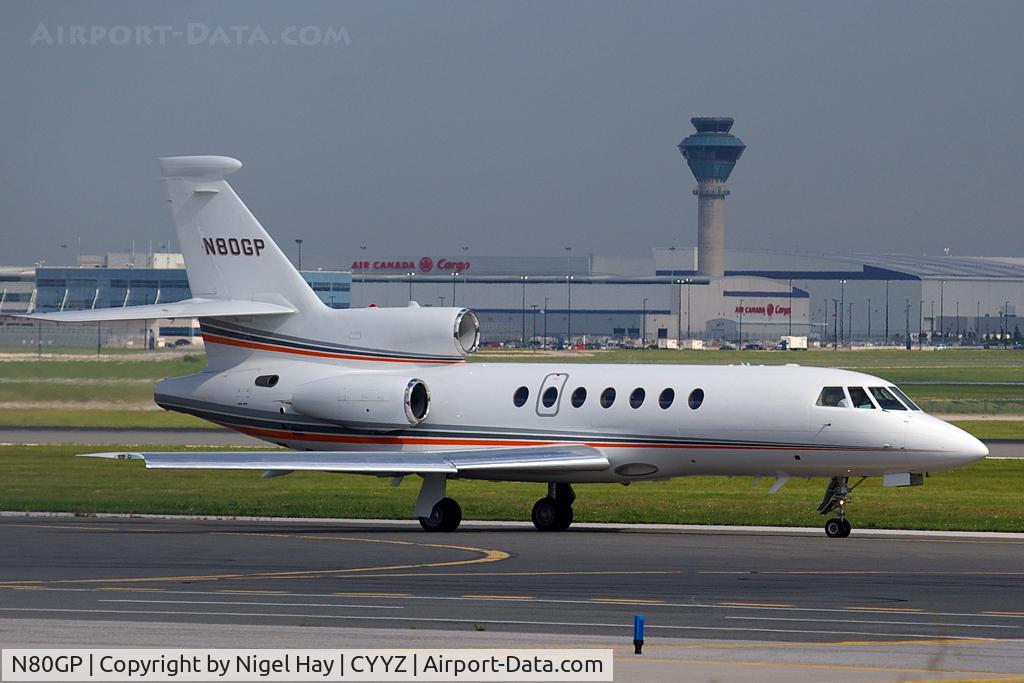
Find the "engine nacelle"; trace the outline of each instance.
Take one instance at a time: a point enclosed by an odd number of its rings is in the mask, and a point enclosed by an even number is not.
[[[351,426],[380,431],[391,431],[405,429],[415,426],[424,420],[429,412],[430,396],[427,386],[422,380],[405,376],[377,374],[350,374],[330,377],[304,384],[296,388],[292,397],[292,408],[303,415]]]
[[[346,329],[347,344],[409,359],[422,359],[426,362],[444,360],[458,360],[478,347],[480,336],[480,326],[476,315],[468,309],[431,307],[422,307],[412,304],[403,308],[384,308],[372,307],[347,310],[340,312]]]

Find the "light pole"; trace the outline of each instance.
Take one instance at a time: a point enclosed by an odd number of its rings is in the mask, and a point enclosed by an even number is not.
[[[414,272],[407,272],[408,282],[408,299],[410,302],[413,301],[413,278],[415,274]]]
[[[838,300],[833,297],[833,350],[836,351],[838,346],[838,331],[837,327],[838,323],[838,310],[837,312]]]
[[[789,289],[788,293],[789,301],[788,328],[788,332],[789,336],[792,336],[792,319],[793,311],[792,313],[793,303],[793,293],[792,277],[789,280]]]
[[[847,332],[848,340],[852,347],[853,339],[853,312],[854,304],[851,300],[851,304],[849,306],[849,311],[847,327]]]
[[[572,275],[566,275],[567,289],[567,345],[571,346],[571,282],[573,279]]]
[[[740,310],[738,330],[738,348],[742,350],[742,341],[743,337],[742,333],[743,311],[743,299],[740,299]]]
[[[1008,300],[1004,302],[1004,316],[1003,314],[1004,322],[1003,347],[1006,348],[1009,335],[1009,322],[1008,305],[1009,303]]]
[[[522,317],[521,332],[521,345],[525,345],[525,311],[526,307],[525,300],[525,286],[528,276],[524,275],[521,278],[522,291],[521,312]]]
[[[889,341],[889,290],[890,280],[885,280],[886,288],[886,293],[885,316],[885,344],[888,345]]]
[[[439,296],[440,306],[440,307],[444,308],[445,304],[446,297],[442,295]]]
[[[867,335],[868,341],[871,341],[871,300],[869,297],[867,300]]]
[[[934,337],[935,331],[934,301],[932,300],[930,303],[930,337]]]
[[[960,322],[959,305],[959,301],[956,301],[956,337],[959,342],[960,336]]]
[[[538,305],[536,304],[531,304],[532,312],[532,316],[533,332],[531,342],[531,346],[535,352],[536,348],[537,324],[536,316]]]
[[[905,309],[905,321],[906,325],[905,332],[905,347],[907,350],[911,350],[912,346],[910,335],[910,300],[906,298]]]
[[[678,311],[677,320],[677,340],[681,339],[682,335],[682,284],[683,280],[677,279],[674,281],[677,288]]]
[[[452,282],[452,295],[451,299],[453,308],[455,306],[456,298],[455,293],[456,295],[456,280],[457,272],[451,272]]]
[[[845,303],[845,285],[848,280],[842,279],[840,280],[841,286],[841,295],[839,304],[840,326],[840,338],[845,344],[846,336]]]
[[[566,255],[566,268],[567,300],[567,336],[566,341],[567,349],[571,344],[571,290],[570,259],[572,248],[569,244],[564,247]]]
[[[542,346],[545,350],[546,348],[548,336],[547,329],[547,321],[548,307],[549,297],[544,297],[543,320],[543,327],[544,337]]]
[[[919,351],[922,347],[922,340],[921,338],[923,334],[923,299],[919,299],[919,322],[918,341],[918,345]]]
[[[945,338],[944,321],[944,280],[940,280],[940,306],[939,329],[940,335],[943,339]]]
[[[687,310],[686,314],[687,322],[687,339],[691,339],[691,320],[690,316],[691,306],[691,293],[690,278],[685,279],[687,291]]]
[[[646,348],[646,310],[648,298],[644,297],[642,303],[642,332],[641,336],[642,348]]]
[[[296,239],[294,240],[297,245],[298,254],[297,257],[297,270],[301,271],[302,267],[302,258],[301,251],[303,239]]]

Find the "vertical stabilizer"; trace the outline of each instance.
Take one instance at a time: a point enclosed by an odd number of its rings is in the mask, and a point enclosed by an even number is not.
[[[199,298],[257,301],[288,306],[300,312],[318,309],[324,305],[223,177],[240,169],[241,163],[233,158],[218,156],[187,156],[160,158],[161,174],[181,250],[184,256],[192,296]]]

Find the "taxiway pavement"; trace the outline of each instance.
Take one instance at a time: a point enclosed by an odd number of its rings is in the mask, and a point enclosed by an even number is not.
[[[223,646],[252,644],[262,632],[268,643],[313,643],[333,637],[350,646],[612,645],[620,648],[615,665],[650,680],[669,679],[685,669],[688,680],[812,680],[840,675],[842,680],[1024,680],[1024,538],[998,537],[866,535],[835,539],[785,531],[640,530],[616,527],[543,534],[526,525],[476,525],[451,534],[429,534],[394,523],[31,517],[6,516],[0,522],[0,642],[6,646],[56,638],[93,645],[114,639],[114,633],[146,633],[163,644],[187,646],[205,632]],[[629,656],[632,616],[644,613],[651,644],[642,660]]]

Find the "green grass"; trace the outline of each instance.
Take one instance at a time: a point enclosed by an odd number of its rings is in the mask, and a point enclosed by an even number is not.
[[[74,458],[73,453],[88,451],[89,447],[59,446],[0,447],[0,509],[44,511],[343,517],[410,519],[420,479],[413,477],[396,490],[384,479],[357,476],[305,473],[265,480],[255,472],[234,472],[145,470],[142,463]],[[741,524],[817,526],[824,520],[814,512],[824,488],[824,480],[792,480],[777,495],[768,495],[769,480],[754,486],[749,478],[695,477],[655,483],[577,486],[576,518],[580,521]],[[1024,519],[1019,512],[1019,482],[1024,474],[1024,460],[985,461],[964,469],[930,476],[925,486],[905,489],[884,489],[876,478],[857,488],[850,513],[856,527],[1008,531],[1024,531]],[[467,519],[528,519],[532,503],[544,493],[543,485],[454,480],[447,491],[462,504]]]
[[[153,384],[148,382],[96,383],[52,382],[16,382],[0,380],[0,403],[17,402],[98,402],[140,404],[151,404],[153,399]]]
[[[155,380],[199,372],[205,364],[205,354],[190,354],[179,360],[53,360],[44,358],[40,360],[30,359],[0,362],[0,379],[34,379],[38,380],[75,378],[88,379],[151,379]]]
[[[217,425],[188,415],[160,410],[95,410],[6,408],[0,411],[0,427],[69,427],[92,428],[137,428],[160,429],[185,428],[202,428],[217,429]]]
[[[1024,420],[956,420],[951,423],[982,440],[1024,440]]]

